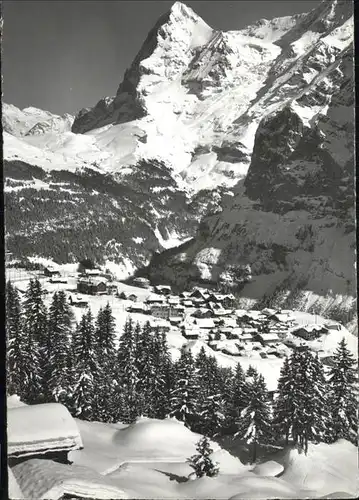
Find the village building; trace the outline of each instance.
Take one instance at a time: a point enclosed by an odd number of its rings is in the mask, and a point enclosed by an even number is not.
[[[222,347],[221,351],[225,354],[233,356],[239,356],[241,355],[237,345],[233,344],[227,344]]]
[[[190,297],[191,293],[191,292],[184,291],[180,293],[179,297],[182,299],[186,299]]]
[[[158,285],[154,287],[154,291],[159,294],[164,295],[170,295],[172,290],[171,291],[171,287],[166,285]]]
[[[58,403],[47,403],[28,406],[26,405],[8,409],[7,425],[8,447],[8,463],[10,467],[33,458],[39,458],[51,460],[65,464],[69,464],[68,455],[69,451],[75,450],[83,448],[83,443],[76,422],[70,414],[66,407]]]
[[[168,333],[170,330],[170,325],[165,321],[157,321],[153,320],[149,322],[150,328],[155,330],[161,333]]]
[[[145,304],[141,302],[137,303],[130,305],[127,309],[128,312],[146,314],[148,314],[148,306]]]
[[[230,309],[226,309],[221,308],[217,309],[213,309],[213,315],[217,317],[222,317],[220,318],[227,316],[231,316],[232,314],[232,310]]]
[[[107,293],[111,295],[116,295],[118,290],[116,285],[112,284],[107,284]]]
[[[291,331],[291,333],[295,336],[303,339],[308,341],[317,339],[318,338],[322,335],[328,332],[328,329],[324,327],[321,325],[317,325],[313,324],[315,325],[304,325],[296,329]]]
[[[208,291],[209,290],[197,288],[190,294],[190,296],[193,299],[199,299],[203,301],[206,301],[209,297],[210,295]]]
[[[180,298],[178,297],[172,296],[168,298],[167,303],[172,306],[173,305],[179,305],[180,303]]]
[[[263,315],[268,316],[272,316],[277,313],[280,312],[276,309],[268,308],[264,308],[261,312]]]
[[[261,334],[258,334],[258,336],[264,344],[265,345],[272,345],[279,342],[280,341],[280,337],[275,333],[265,333]]]
[[[50,284],[51,283],[58,284],[65,284],[67,283],[67,279],[60,276],[54,276],[49,279]]]
[[[84,298],[77,295],[70,295],[69,298],[69,302],[72,306],[81,307],[87,307],[88,305],[88,301]]]
[[[44,275],[48,277],[51,277],[60,276],[60,271],[51,266],[44,266],[43,271]]]
[[[106,294],[107,292],[107,284],[105,280],[101,279],[97,279],[93,278],[94,279],[80,279],[77,283],[77,291],[84,294],[91,295]]]
[[[127,298],[127,299],[132,301],[135,302],[137,301],[137,296],[134,294],[130,294]]]
[[[212,318],[197,318],[195,319],[195,323],[199,329],[214,329],[216,325],[215,324]]]
[[[186,329],[186,327],[183,331],[183,335],[186,339],[191,340],[195,340],[199,339],[200,335],[200,332],[197,328],[197,330],[193,329]]]
[[[213,312],[211,309],[203,308],[198,308],[200,309],[196,309],[192,314],[193,317],[200,318],[209,318],[213,317]]]
[[[132,279],[132,285],[140,288],[144,288],[146,289],[150,287],[150,281],[146,278],[140,277],[136,277]]]
[[[157,295],[151,295],[146,299],[146,303],[151,304],[161,304],[165,303],[165,299],[163,296]]]
[[[175,305],[169,305],[170,307],[170,316],[177,316],[181,317],[183,316],[185,311],[185,307],[183,305],[177,304]]]
[[[89,277],[97,277],[101,275],[102,271],[99,269],[85,269],[84,272],[85,275]]]
[[[180,325],[183,320],[183,318],[181,317],[169,317],[169,321],[171,324],[172,325],[176,326]]]
[[[327,324],[329,325],[325,325],[325,327],[327,330],[334,331],[341,331],[343,329],[342,325],[338,324]]]
[[[182,304],[186,307],[193,307],[194,305],[192,300],[186,299],[182,301]]]
[[[150,314],[155,317],[166,319],[170,318],[170,306],[167,304],[155,303],[150,305]]]

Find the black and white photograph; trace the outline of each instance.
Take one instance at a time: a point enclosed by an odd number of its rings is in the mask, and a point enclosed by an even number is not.
[[[354,0],[330,0],[3,0],[1,5],[4,289],[5,436],[1,476],[3,497],[12,500],[171,500],[241,500],[358,498],[359,492],[358,453],[358,355],[355,115]]]

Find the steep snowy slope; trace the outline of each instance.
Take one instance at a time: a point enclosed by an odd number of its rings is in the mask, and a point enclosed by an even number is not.
[[[71,129],[74,117],[68,114],[61,116],[55,115],[49,112],[33,107],[28,107],[21,110],[15,106],[10,104],[2,103],[2,124],[4,132],[6,132],[15,136],[22,136],[42,133],[46,131],[58,133],[64,132]]]
[[[134,237],[144,237],[141,258],[131,262],[136,266],[145,263],[153,252],[168,247],[171,239],[187,239],[194,235],[195,226],[205,213],[221,211],[220,197],[228,190],[238,192],[233,201],[235,207],[241,198],[237,185],[246,175],[251,161],[255,137],[262,131],[260,161],[253,160],[245,187],[251,200],[256,198],[252,190],[262,190],[261,183],[250,178],[267,179],[261,167],[269,149],[278,149],[270,133],[266,141],[266,117],[274,130],[278,126],[275,117],[278,112],[279,121],[285,123],[288,117],[290,130],[300,122],[297,136],[308,142],[312,123],[322,115],[321,132],[327,135],[328,151],[347,149],[345,123],[333,128],[333,119],[328,120],[328,107],[341,79],[340,64],[353,39],[352,8],[350,2],[335,0],[331,2],[323,1],[312,13],[261,21],[240,31],[224,32],[213,30],[187,6],[177,1],[158,21],[150,32],[119,87],[116,96],[102,99],[91,109],[82,110],[75,119],[71,130],[55,126],[56,117],[42,117],[22,128],[22,137],[13,137],[15,127],[5,127],[4,150],[9,173],[15,161],[40,167],[51,177],[51,170],[69,171],[83,177],[81,203],[89,203],[86,175],[96,173],[98,182],[108,186],[108,179],[117,186],[115,203],[127,208],[117,218],[126,217],[128,204],[138,207],[144,190],[146,195],[146,221],[151,237],[136,233],[139,227],[129,224],[128,231],[134,231]],[[34,213],[29,206],[27,183],[21,185],[19,168],[15,165],[17,185],[11,175],[6,188],[11,205],[19,208],[24,225],[31,219],[37,226],[37,234],[46,239],[56,225],[56,215],[51,211],[51,224],[45,214],[48,197],[45,192],[38,193],[38,205],[46,204]],[[96,255],[99,259],[108,242],[101,227],[93,220],[90,228],[97,245]],[[69,220],[84,228],[86,219],[75,217],[72,204],[62,203],[61,220]],[[9,244],[16,253],[19,246],[12,243],[13,234],[19,231],[12,217],[8,217],[7,226]],[[77,241],[70,240],[67,254],[62,253],[62,261],[79,254]],[[131,240],[114,256],[132,259],[133,247]],[[289,192],[285,186],[277,189],[274,203],[283,205]],[[114,242],[124,243],[122,226],[115,227],[111,225]],[[4,108],[4,115],[19,116],[12,106]],[[306,166],[302,164],[294,176],[306,176]],[[266,189],[262,193],[270,200],[273,194]],[[151,177],[151,190],[143,186]],[[151,165],[160,165],[160,172],[151,169]],[[312,138],[310,147],[316,149],[316,139]],[[350,124],[350,114],[341,118]],[[244,206],[253,202],[243,197]],[[129,185],[131,189],[125,196],[124,191]],[[21,237],[27,239],[29,235],[21,232]],[[3,122],[14,123],[14,117]],[[51,192],[54,199],[60,191]],[[183,213],[183,217],[176,216],[174,212]],[[279,142],[282,136],[279,132],[276,136]],[[30,241],[25,246],[30,251]],[[91,198],[91,203],[100,204]]]

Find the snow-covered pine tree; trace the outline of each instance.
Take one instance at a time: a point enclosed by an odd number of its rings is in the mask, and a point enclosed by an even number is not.
[[[258,374],[257,370],[251,365],[250,364],[247,370],[246,375],[248,377],[252,377]]]
[[[252,448],[251,459],[251,463],[255,462],[257,458],[257,448],[259,444],[269,444],[272,439],[271,414],[271,408],[265,383],[263,376],[259,374],[255,374],[251,379],[246,381],[248,399],[247,406],[241,412],[238,423],[238,430],[234,437],[239,437]]]
[[[324,369],[318,358],[314,356],[308,348],[299,347],[293,351],[287,363],[283,366],[278,388],[278,395],[274,404],[274,424],[278,432],[285,437],[288,443],[288,438],[292,437],[294,443],[299,444],[306,453],[309,441],[317,442],[325,440],[328,432],[328,417],[326,396],[327,390],[324,375]]]
[[[225,419],[225,416],[223,412],[224,404],[224,399],[221,393],[207,396],[202,406],[199,410],[201,418],[201,433],[207,436],[212,437],[216,436],[221,430]]]
[[[190,350],[186,351],[184,345],[181,349],[180,357],[175,366],[176,380],[174,388],[171,394],[170,405],[171,410],[169,414],[184,422],[187,427],[191,427],[194,417],[198,411],[197,406],[197,390],[195,372],[194,360]]]
[[[7,384],[7,392],[9,395],[14,394],[20,395],[22,388],[24,369],[24,359],[25,339],[22,326],[21,309],[19,294],[17,288],[13,286],[9,280],[6,284],[5,296],[6,304],[6,332],[7,348],[6,352]]]
[[[49,348],[48,355],[48,366],[46,372],[46,379],[48,383],[48,388],[50,400],[67,404],[69,389],[68,359],[70,342],[72,335],[73,314],[66,298],[64,291],[60,291],[53,294],[52,302],[49,308],[48,329]]]
[[[155,354],[154,337],[149,321],[141,328],[139,324],[136,325],[134,334],[135,340],[136,359],[138,374],[138,381],[136,386],[138,410],[139,414],[146,416],[153,414],[153,389],[155,374],[155,363],[154,358]]]
[[[95,404],[94,411],[96,419],[103,422],[112,422],[114,414],[114,390],[115,368],[116,354],[115,341],[116,335],[115,318],[113,317],[112,310],[108,302],[105,307],[99,310],[96,321],[95,334],[95,350],[98,369],[94,382],[95,384]]]
[[[247,405],[248,401],[248,397],[246,389],[245,376],[242,366],[238,362],[231,379],[228,381],[227,392],[228,393],[225,417],[226,417],[225,425],[229,434],[234,434],[236,431],[236,422],[238,422],[241,412]]]
[[[117,361],[116,380],[117,384],[115,392],[115,401],[116,403],[114,419],[126,423],[132,423],[138,415],[138,397],[137,390],[138,378],[137,353],[135,339],[135,327],[130,316],[126,321],[123,334],[120,339],[117,357]]]
[[[157,418],[164,418],[169,413],[170,409],[169,401],[171,377],[172,371],[173,370],[172,361],[168,347],[166,334],[155,329],[153,340],[153,353],[154,373],[154,377],[152,385],[152,400],[150,417]]]
[[[355,360],[348,348],[344,337],[339,343],[333,357],[333,365],[329,372],[329,405],[331,417],[332,429],[332,433],[331,437],[333,441],[342,438],[347,439],[357,446],[358,438],[358,401],[355,374]]]
[[[275,435],[279,440],[283,435],[285,438],[285,443],[288,444],[292,421],[292,417],[294,410],[293,374],[291,370],[292,365],[289,361],[288,357],[286,357],[280,371],[280,376],[278,381],[277,396],[273,405],[273,426]]]
[[[214,477],[218,475],[219,471],[218,463],[214,462],[209,456],[214,452],[211,448],[207,437],[203,437],[196,443],[196,448],[197,454],[190,457],[187,461],[194,470],[196,477],[199,478],[204,477],[202,476]]]
[[[94,382],[98,369],[95,351],[95,337],[92,311],[89,309],[82,317],[73,337],[73,348],[75,356],[74,377],[74,382],[72,399],[75,415],[85,420],[93,420],[94,414],[95,392],[95,386]]]
[[[25,342],[24,353],[24,372],[22,388],[22,396],[25,403],[40,403],[46,400],[47,387],[43,383],[43,374],[46,369],[48,346],[47,317],[47,312],[43,300],[43,291],[39,280],[35,280],[31,279],[26,290],[23,311],[23,330]]]

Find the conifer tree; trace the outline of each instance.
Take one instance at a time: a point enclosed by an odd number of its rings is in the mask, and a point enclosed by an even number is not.
[[[273,414],[273,421],[274,433],[278,439],[283,435],[285,438],[285,443],[288,444],[292,421],[292,417],[294,410],[294,392],[293,388],[294,380],[294,376],[291,371],[292,365],[289,361],[288,357],[286,357],[281,368],[277,391],[278,395],[274,403]]]
[[[220,394],[209,395],[205,400],[200,410],[201,422],[201,431],[205,436],[213,437],[217,435],[220,431],[223,425],[225,418],[223,411],[224,405],[224,401],[223,396],[219,393]]]
[[[166,335],[164,332],[160,332],[156,329],[154,332],[153,343],[153,358],[154,376],[152,382],[152,402],[149,416],[155,418],[163,418],[170,412],[169,397],[169,393],[171,380],[172,362],[167,343]]]
[[[43,374],[46,368],[48,348],[47,321],[47,312],[42,298],[43,292],[40,282],[36,279],[31,279],[26,291],[23,312],[24,354],[24,367],[22,389],[23,400],[27,403],[40,403],[45,401],[47,391],[47,387],[43,384]]]
[[[20,395],[22,391],[22,386],[24,370],[24,358],[25,340],[23,332],[21,316],[21,306],[18,291],[16,287],[15,288],[9,280],[6,285],[6,332],[7,348],[6,352],[7,376],[7,390],[8,394],[16,394]]]
[[[57,402],[66,403],[69,386],[68,362],[69,348],[72,332],[73,315],[70,307],[66,299],[64,291],[54,292],[52,302],[49,309],[48,328],[48,342],[49,350],[47,354],[48,366],[45,379],[48,383],[49,398]]]
[[[135,327],[130,316],[126,321],[123,334],[120,339],[117,357],[117,366],[116,377],[117,385],[115,397],[117,411],[115,414],[115,419],[127,423],[131,423],[138,415],[138,395],[137,391],[138,377],[138,371],[137,354],[135,338]]]
[[[192,469],[193,468],[197,478],[200,478],[204,476],[213,477],[217,476],[219,472],[218,463],[212,461],[210,455],[214,452],[211,448],[207,437],[202,437],[198,442],[196,446],[197,454],[194,455],[187,460]]]
[[[108,304],[99,310],[96,321],[95,336],[95,351],[98,368],[94,382],[95,386],[95,400],[94,411],[96,419],[105,422],[112,422],[114,415],[114,390],[115,368],[116,355],[115,340],[116,335],[115,330],[115,322],[110,305]]]
[[[234,433],[236,426],[236,422],[238,422],[241,412],[247,405],[248,401],[248,397],[246,389],[245,376],[244,372],[240,363],[237,363],[235,371],[231,378],[228,382],[227,392],[228,392],[227,400],[226,417],[226,425],[230,433]]]
[[[195,369],[193,357],[191,352],[182,347],[181,351],[180,358],[176,364],[175,370],[176,374],[176,381],[175,386],[171,394],[171,399],[170,403],[171,411],[171,415],[184,422],[186,426],[190,427],[197,412],[197,391],[195,377]]]
[[[75,415],[85,420],[92,420],[94,416],[95,388],[94,380],[96,376],[98,369],[95,351],[95,342],[93,318],[90,308],[82,317],[77,329],[74,334],[73,341],[74,343],[73,348],[75,356],[74,379],[73,396],[72,398]]]
[[[348,348],[344,337],[338,345],[333,357],[333,365],[329,373],[329,403],[332,425],[332,433],[331,437],[333,441],[342,438],[346,439],[357,445],[358,425],[357,427],[358,415],[357,409],[358,403],[355,375],[355,360]]]
[[[327,389],[324,376],[324,370],[318,358],[313,355],[308,348],[298,348],[293,351],[288,361],[283,366],[278,388],[278,395],[274,404],[274,425],[280,435],[284,435],[288,443],[289,436],[307,452],[309,441],[319,442],[325,440],[328,433],[328,419],[326,395]]]
[[[255,462],[257,457],[257,448],[259,444],[268,444],[271,440],[272,436],[271,431],[271,408],[264,379],[261,374],[255,374],[252,380],[247,381],[247,395],[248,399],[247,405],[241,412],[238,424],[239,428],[234,437],[238,436],[252,447],[251,462]]]

